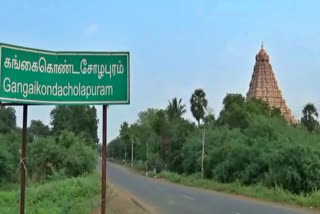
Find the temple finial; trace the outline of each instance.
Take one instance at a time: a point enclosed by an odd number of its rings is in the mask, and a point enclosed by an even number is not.
[[[263,43],[262,41],[261,45],[261,49],[263,49],[264,48]]]

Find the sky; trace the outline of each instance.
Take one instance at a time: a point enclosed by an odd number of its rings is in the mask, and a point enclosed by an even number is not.
[[[139,1],[108,0],[102,1],[66,0],[45,1],[41,0],[2,0],[0,4],[0,42],[41,49],[57,51],[130,51],[131,101],[130,105],[111,105],[108,110],[108,142],[116,137],[122,121],[136,122],[138,113],[149,108],[165,108],[173,97],[181,98],[188,111],[184,116],[193,121],[189,101],[194,90],[198,88],[204,89],[210,107],[217,117],[222,107],[222,101],[226,93],[240,93],[245,96],[248,90],[256,55],[260,49],[262,41],[267,52],[283,96],[295,116],[299,118],[303,107],[307,102],[312,102],[320,109],[319,79],[320,75],[320,1],[303,1],[283,0],[259,1],[197,0],[191,1],[183,0]],[[50,124],[50,112],[54,106],[29,106],[29,120],[41,120],[46,124]],[[101,137],[102,106],[96,106],[99,120],[99,137]],[[16,107],[18,126],[22,126],[22,107]]]

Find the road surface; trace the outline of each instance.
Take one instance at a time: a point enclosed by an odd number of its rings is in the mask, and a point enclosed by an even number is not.
[[[213,191],[208,191],[184,186],[170,183],[142,176],[132,172],[122,166],[108,162],[107,169],[107,177],[113,183],[125,189],[140,199],[154,207],[162,214],[300,214],[315,213],[300,209],[296,209],[265,202],[254,200]]]

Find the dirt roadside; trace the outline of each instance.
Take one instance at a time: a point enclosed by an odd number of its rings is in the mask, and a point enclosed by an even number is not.
[[[148,205],[127,191],[120,187],[111,183],[107,183],[110,191],[106,191],[109,198],[107,198],[108,208],[112,210],[111,211],[110,214],[159,214],[154,208],[149,205]],[[99,209],[97,209],[90,214],[100,214]]]
[[[110,203],[109,201],[109,206],[114,213],[115,214],[158,214],[154,208],[146,204],[135,196],[134,196],[130,193],[127,191],[116,185],[112,184],[109,183],[109,185],[112,189],[112,197]]]

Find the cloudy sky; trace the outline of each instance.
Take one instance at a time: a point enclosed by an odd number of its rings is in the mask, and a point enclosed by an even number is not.
[[[140,1],[110,1],[66,1],[62,0],[50,1],[5,0],[1,2],[0,23],[0,42],[35,48],[57,51],[131,51],[131,105],[111,106],[108,112],[108,141],[117,136],[120,125],[123,121],[134,122],[137,118],[137,113],[150,107],[165,108],[169,99],[175,97],[182,98],[188,109],[185,117],[191,119],[189,99],[195,88],[202,88],[206,91],[210,106],[217,115],[221,109],[223,97],[228,93],[240,93],[244,95],[248,89],[256,54],[259,50],[262,41],[271,58],[271,62],[283,95],[295,116],[300,117],[302,106],[308,102],[313,102],[320,108],[319,80],[320,76],[320,1],[312,1],[230,1],[226,0],[216,1],[211,0],[205,1],[200,0],[188,1],[184,0]],[[49,125],[52,106],[29,107],[29,120],[40,119]],[[21,126],[22,109],[17,107],[17,124]],[[101,106],[97,106],[99,118],[101,118]],[[101,122],[99,128],[99,138],[101,134]]]

